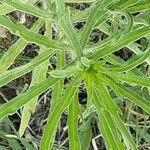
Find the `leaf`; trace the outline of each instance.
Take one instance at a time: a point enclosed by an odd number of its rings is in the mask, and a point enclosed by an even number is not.
[[[25,105],[22,112],[21,121],[19,129],[19,135],[22,136],[24,134],[25,130],[28,125],[29,121],[30,121],[31,113],[34,113],[35,111],[36,106],[37,104],[38,96],[34,98],[31,101]],[[49,61],[50,60],[46,60],[46,61],[36,67],[33,71],[32,76],[32,80],[30,86],[31,87],[35,85],[36,84],[37,84],[46,79],[46,74],[48,69]],[[39,52],[40,53],[42,54],[43,53],[47,51],[48,50],[43,47],[42,47]],[[46,27],[48,26],[49,29],[49,21],[46,21]],[[45,34],[48,34],[47,27],[46,30]]]
[[[131,74],[127,73],[127,74],[112,72],[104,72],[106,73],[117,81],[117,80],[126,82],[131,83],[132,83],[142,86],[150,87],[150,78],[146,76],[143,76],[143,77],[133,74]]]
[[[126,9],[129,10],[127,11],[133,12],[133,13],[142,11],[149,10],[150,6],[150,2],[148,1],[144,3],[144,0],[143,3],[137,3],[137,4],[132,6]],[[141,0],[141,2],[142,2],[142,1]]]
[[[92,138],[92,130],[91,123],[91,119],[89,119],[85,121],[80,127],[79,135],[81,146],[81,150],[89,150],[90,142]]]
[[[52,112],[53,109],[59,101],[61,96],[62,96],[64,88],[64,78],[60,79],[53,87],[51,102],[51,108],[50,108]],[[65,64],[65,52],[60,52],[56,53],[57,58],[57,62],[56,67],[57,69],[61,69],[64,68]]]
[[[32,87],[24,93],[14,98],[8,102],[4,104],[0,105],[0,120],[5,117],[9,115],[10,115],[14,114],[17,110],[25,104],[27,103],[33,98],[39,95],[48,89],[55,83],[59,80],[57,79],[53,79],[50,77],[48,78],[42,82]]]
[[[95,1],[97,0],[65,0],[65,2],[70,3],[90,3]]]
[[[122,85],[118,83],[114,83],[117,87],[122,95],[127,98],[132,102],[139,106],[140,107],[145,111],[150,114],[150,102],[148,101],[147,101],[140,96],[132,90],[129,89]]]
[[[82,49],[84,49],[84,48],[88,41],[88,39],[93,28],[96,23],[101,21],[103,17],[107,12],[108,11],[104,8],[113,1],[110,0],[108,1],[103,0],[101,1],[100,1],[94,5],[91,9],[91,11],[87,19],[87,21],[82,33],[81,36],[80,40]]]
[[[95,86],[98,88],[100,95],[101,99],[105,99],[105,101],[100,101],[103,103],[100,105],[104,105],[102,106],[108,110],[111,110],[113,112],[118,112],[119,110],[119,108],[115,105],[114,101],[113,101],[108,93],[109,92],[105,89],[107,88],[104,88],[103,84],[98,81],[98,77],[95,76],[95,77],[94,81],[95,79],[94,83],[97,85],[98,83],[98,86]]]
[[[16,10],[12,7],[4,4],[0,4],[0,15],[4,15],[9,13],[13,11],[14,11]]]
[[[78,113],[79,115],[78,108],[78,97],[77,92],[76,92],[73,99],[70,104],[69,108],[68,121],[68,131],[69,141],[69,145],[71,150],[81,150],[81,145],[79,140],[78,129]]]
[[[76,66],[68,67],[67,69],[59,70],[52,70],[50,73],[51,76],[55,78],[60,78],[69,77],[75,74],[76,73],[81,71],[82,70],[79,65],[78,63]]]
[[[53,145],[54,137],[56,131],[57,125],[61,116],[61,115],[68,106],[70,104],[71,100],[74,95],[75,92],[77,88],[77,85],[80,84],[80,83],[83,78],[83,74],[78,74],[80,75],[77,75],[71,84],[72,85],[69,85],[65,91],[64,95],[59,102],[55,107],[53,110],[53,112],[49,114],[48,120],[46,125],[44,133],[43,133],[41,142],[40,147],[41,150],[49,150],[51,149]]]
[[[9,139],[7,140],[9,144],[9,145],[12,150],[22,150],[22,148],[18,142],[17,140],[13,139]]]
[[[145,61],[150,57],[150,49],[149,49],[144,52],[138,55],[137,55],[130,59],[125,63],[124,64],[115,66],[115,65],[109,67],[105,70],[112,71],[127,71],[132,69],[136,67]]]
[[[126,8],[132,5],[134,5],[140,1],[141,0],[121,0],[115,4],[119,5],[121,8]]]
[[[17,78],[25,74],[26,73],[30,72],[32,70],[37,66],[47,60],[51,56],[56,52],[54,50],[53,52],[48,50],[42,54],[38,56],[30,62],[24,65],[11,70],[5,72],[4,74],[0,75],[0,86],[4,85]]]
[[[103,107],[100,103],[101,98],[99,96],[98,98],[97,92],[95,89],[93,93],[93,101],[96,107],[98,113],[99,119],[99,127],[105,140],[106,144],[108,149],[116,149],[121,150],[119,149],[125,150],[125,149],[119,138],[116,127],[115,126],[111,116],[107,110],[103,108],[101,107]]]
[[[101,100],[101,104],[98,100],[96,102],[97,108],[99,105],[99,110],[101,107],[107,110],[110,114],[113,120],[113,121],[116,125],[122,134],[122,136],[127,147],[131,147],[134,150],[136,150],[136,147],[134,142],[131,136],[126,128],[122,122],[118,114],[119,110],[119,109],[117,110],[118,107],[116,105],[111,98],[108,92],[104,87],[104,85],[100,82],[98,82],[95,78],[95,85],[97,85],[95,89],[95,90],[97,89],[98,96]],[[111,83],[111,81],[106,81],[107,79],[108,78],[104,79],[102,76],[100,79],[98,75],[97,79],[98,78],[102,81],[107,82]],[[100,103],[100,105],[98,104]],[[110,106],[111,104],[111,108]],[[105,128],[105,125],[104,126]],[[107,129],[106,130],[107,132]]]
[[[98,47],[96,48],[96,52],[92,54],[92,55],[87,58],[90,58],[96,59],[102,57],[103,57],[113,52],[118,50],[119,49],[120,49],[129,44],[141,38],[142,37],[146,36],[146,35],[150,34],[150,27],[144,27],[139,29],[138,29],[130,32],[121,36],[119,39],[113,40],[112,39],[112,43],[102,48],[98,49]],[[95,49],[93,46],[93,50]]]
[[[72,46],[76,52],[79,58],[80,57],[83,55],[82,52],[82,51],[78,35],[72,24],[70,20],[70,15],[68,10],[65,11],[65,9],[64,0],[57,0],[55,1],[56,5],[58,20],[58,24],[62,30],[68,38],[71,43]]]
[[[4,73],[10,66],[15,60],[17,56],[18,56],[21,51],[23,51],[23,50],[28,43],[28,42],[22,39],[20,39],[8,49],[7,52],[6,51],[0,60],[0,65],[1,67],[0,74]],[[36,32],[37,32],[43,23],[43,20],[41,19],[39,19],[33,26],[31,29],[32,30]]]
[[[24,1],[18,0],[1,0],[1,3],[8,5],[18,10],[23,11],[30,14],[34,15],[41,18],[50,18],[51,14],[50,14],[47,12],[35,6],[33,6],[28,3]]]
[[[60,42],[56,42],[53,40],[52,40],[46,36],[41,35],[36,33],[32,31],[31,31],[24,26],[20,24],[16,24],[11,21],[11,20],[7,18],[9,17],[0,16],[0,25],[4,26],[5,27],[10,30],[11,30],[12,33],[21,37],[28,42],[34,43],[38,44],[47,48],[56,49],[61,49],[61,50],[68,47],[66,44],[61,44]]]

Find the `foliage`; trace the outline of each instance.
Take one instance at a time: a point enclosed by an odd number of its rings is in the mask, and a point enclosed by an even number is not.
[[[31,116],[31,112],[34,113],[39,95],[50,89],[52,90],[51,106],[47,122],[40,144],[40,150],[47,150],[52,149],[54,142],[57,129],[61,116],[65,111],[68,115],[68,129],[70,150],[88,149],[90,140],[92,139],[91,128],[91,122],[95,120],[104,139],[107,149],[112,150],[121,150],[130,149],[135,150],[138,148],[133,137],[128,129],[124,124],[122,111],[119,105],[123,100],[130,101],[143,110],[140,111],[150,114],[150,82],[149,73],[140,69],[143,65],[149,68],[150,62],[150,48],[149,44],[150,34],[150,17],[146,17],[150,10],[150,0],[140,0],[65,0],[71,3],[82,2],[87,3],[92,2],[90,8],[80,11],[65,5],[64,0],[45,0],[46,6],[44,10],[30,3],[24,2],[20,0],[1,0],[0,8],[0,25],[11,31],[14,34],[20,37],[18,41],[10,47],[0,59],[0,86],[5,85],[11,81],[32,71],[32,81],[29,88],[11,100],[5,103],[0,105],[0,118],[2,121],[22,108],[21,124],[17,138],[24,140],[21,136],[23,135],[27,126]],[[8,69],[18,57],[21,52],[29,42],[34,43],[40,46],[40,51],[38,56],[30,61],[26,64],[16,68],[9,70]],[[6,14],[16,10],[31,14],[39,18],[30,30],[23,25],[12,22]],[[99,29],[107,35],[107,38],[95,44],[88,41],[92,31],[96,28]],[[125,47],[129,49],[133,52],[132,57],[126,61],[114,55],[113,53]],[[80,106],[78,98],[79,88],[81,85],[86,87],[88,97],[86,106]],[[57,65],[55,70],[48,70],[49,60],[55,54],[57,58]],[[79,21],[87,21],[83,28],[77,31],[72,24]],[[54,25],[57,29],[57,40],[52,39],[50,33]],[[143,37],[148,44],[143,51],[138,41]],[[39,28],[45,23],[46,30],[45,35],[38,34]],[[65,60],[67,51],[73,57],[69,63]],[[8,139],[13,149],[13,143],[19,145],[14,137],[12,140]],[[134,91],[138,86],[140,90],[145,89],[141,94]],[[64,83],[65,78],[70,79],[70,83],[66,86]],[[6,138],[5,133],[0,133],[1,138]],[[87,141],[82,139],[82,136],[87,136]],[[30,145],[25,141],[28,147]],[[142,133],[140,129],[138,132]],[[49,73],[48,77],[45,76]],[[95,115],[93,116],[93,111]]]

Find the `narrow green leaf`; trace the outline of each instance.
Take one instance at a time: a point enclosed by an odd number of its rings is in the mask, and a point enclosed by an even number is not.
[[[118,50],[119,49],[120,49],[129,44],[141,38],[142,37],[146,36],[146,35],[150,34],[150,27],[145,27],[138,29],[131,32],[123,35],[118,39],[116,39],[112,40],[112,43],[107,46],[106,46],[103,48],[98,49],[98,47],[94,48],[93,46],[93,51],[95,48],[96,52],[89,56],[89,58],[94,58],[94,59],[98,58],[103,57],[113,52]]]
[[[97,0],[65,0],[65,2],[70,3],[90,3],[95,1]]]
[[[147,10],[149,10],[150,6],[150,2],[143,4],[139,4],[132,6],[126,9],[129,11],[135,13],[135,12],[139,12]]]
[[[19,135],[22,136],[24,134],[25,130],[28,125],[31,115],[31,113],[34,113],[36,108],[38,97],[38,96],[34,98],[31,101],[25,105],[22,112],[21,121],[19,129]],[[49,61],[50,60],[46,60],[46,61],[36,67],[33,71],[32,76],[32,80],[30,86],[31,87],[38,83],[39,83],[44,80],[46,79],[46,74],[48,69]],[[46,21],[46,29],[45,34],[48,34],[47,28],[49,28],[49,21]],[[43,54],[42,53],[47,51],[48,50],[42,47],[39,52],[39,53]]]
[[[81,150],[89,150],[90,143],[92,138],[92,130],[91,123],[91,119],[89,119],[85,121],[80,127],[79,135],[81,146]]]
[[[73,66],[66,68],[68,69],[60,70],[52,70],[50,73],[51,76],[55,78],[60,78],[69,77],[75,74],[76,73],[81,71],[82,69],[81,67],[80,69],[80,64],[75,65],[77,66]]]
[[[41,150],[50,150],[52,148],[55,134],[57,126],[58,123],[61,116],[61,115],[68,106],[70,103],[75,92],[77,88],[77,85],[80,84],[80,83],[83,78],[83,74],[80,74],[76,76],[72,83],[68,87],[65,91],[64,96],[62,98],[53,110],[53,112],[49,114],[49,115],[46,127],[45,126],[45,130],[43,134],[41,142],[40,147]]]
[[[12,150],[22,150],[22,148],[18,142],[17,140],[13,139],[9,139],[7,140],[9,144],[9,145]]]
[[[15,60],[16,58],[19,54],[25,47],[28,43],[28,42],[22,39],[20,39],[8,49],[7,52],[6,51],[0,60],[0,65],[1,67],[0,74],[4,73],[10,66]],[[43,20],[41,19],[39,19],[33,26],[31,29],[32,30],[36,32],[37,32],[43,23]]]
[[[81,150],[81,145],[79,140],[78,129],[78,113],[79,115],[78,108],[78,97],[77,92],[76,92],[73,99],[70,104],[69,108],[68,121],[68,130],[69,142],[70,150]]]
[[[124,150],[125,149],[119,138],[117,129],[116,128],[114,125],[114,123],[111,116],[108,111],[103,108],[102,104],[100,104],[100,102],[101,98],[96,94],[98,94],[96,89],[92,89],[94,90],[93,95],[93,101],[97,109],[99,117],[99,127],[105,140],[106,144],[108,149],[116,149],[120,150],[120,149]]]
[[[64,0],[57,0],[55,1],[57,8],[56,6],[57,10],[58,19],[57,17],[58,21],[58,23],[60,27],[66,35],[70,41],[74,49],[79,57],[81,57],[83,55],[82,52],[81,46],[80,44],[79,37],[70,20],[70,16],[69,11],[66,10],[65,12],[65,9]]]
[[[143,86],[150,87],[150,78],[146,76],[143,76],[143,77],[133,74],[131,74],[127,73],[127,74],[112,72],[106,72],[107,74],[108,75],[115,79],[117,81],[118,80],[130,83],[132,83]]]
[[[16,10],[12,7],[4,4],[0,4],[0,15],[4,15],[9,13],[13,11],[14,11]]]
[[[9,29],[13,33],[21,37],[25,40],[29,42],[38,44],[47,48],[56,49],[62,49],[67,48],[68,50],[68,46],[65,44],[59,43],[61,42],[57,42],[53,40],[52,40],[46,36],[41,35],[36,33],[32,31],[31,31],[24,26],[20,24],[16,24],[11,21],[11,20],[7,18],[9,17],[0,16],[0,25],[1,25]]]
[[[133,5],[139,2],[141,0],[121,0],[115,4],[119,5],[121,8],[126,8],[130,6],[131,5]]]
[[[101,81],[97,80],[99,78],[95,76],[94,79],[95,77],[94,81],[95,79],[94,83],[97,85],[98,84],[97,88],[98,88],[100,95],[101,99],[105,99],[105,101],[102,101],[102,105],[105,106],[106,109],[108,110],[112,110],[114,112],[118,112],[119,110],[119,108],[115,105],[114,100],[113,102],[109,94],[108,95],[108,90],[107,92],[106,87],[103,87],[105,86],[101,83],[99,82]]]
[[[140,96],[132,90],[129,89],[122,85],[118,83],[114,83],[117,87],[122,95],[127,98],[132,102],[134,103],[140,107],[145,111],[150,114],[150,102],[145,100],[146,99],[142,99],[144,98]]]
[[[118,128],[121,133],[122,136],[126,145],[127,149],[130,149],[137,150],[136,146],[131,135],[125,126],[123,121],[121,119],[119,115],[120,114],[113,114],[112,116],[115,124]]]
[[[112,118],[114,122],[122,134],[124,141],[127,147],[131,147],[134,150],[136,150],[135,144],[131,136],[124,125],[121,121],[120,117],[118,116],[118,112],[119,110],[113,108],[117,107],[115,103],[113,103],[113,101],[110,96],[109,94],[104,87],[105,86],[101,83],[96,82],[94,83],[99,85],[97,86],[96,86],[98,91],[97,94],[98,92],[98,97],[100,98],[102,102],[97,106],[105,108],[108,112],[109,111]],[[106,81],[107,79],[108,78],[100,77],[102,78],[98,78],[105,82],[108,82],[111,83],[111,81]],[[96,104],[99,104],[99,101],[97,100]],[[109,106],[111,103],[112,107]]]
[[[50,77],[48,78],[42,82],[32,87],[24,93],[14,98],[8,102],[4,104],[0,105],[0,119],[1,119],[16,112],[17,110],[25,104],[29,102],[33,98],[39,95],[48,89],[55,83],[60,79],[53,79]]]
[[[115,65],[109,67],[105,70],[112,71],[127,71],[132,69],[136,67],[145,61],[150,57],[150,49],[149,49],[144,52],[140,54],[135,56],[125,63],[124,64],[115,66]]]
[[[64,80],[63,78],[61,79],[57,82],[58,83],[54,85],[53,88],[51,102],[51,108],[50,108],[52,112],[53,109],[56,105],[60,99],[61,95],[62,96],[64,88]],[[64,68],[65,64],[65,52],[60,52],[56,53],[57,58],[57,62],[56,67],[57,69],[61,69]]]
[[[99,21],[103,19],[102,18],[107,12],[108,11],[104,8],[112,2],[111,0],[107,1],[103,0],[101,1],[100,1],[94,5],[91,9],[91,11],[87,19],[87,21],[82,33],[80,40],[82,49],[84,49],[84,48],[88,41],[88,39],[92,30],[94,26],[97,22],[101,22]]]
[[[48,59],[55,53],[55,51],[51,52],[53,51],[48,50],[42,54],[38,56],[30,62],[24,65],[11,70],[6,71],[4,74],[0,75],[0,86],[4,85],[17,78],[29,72],[39,65],[40,64],[47,60]]]
[[[37,7],[30,4],[25,1],[17,0],[1,0],[0,2],[7,5],[11,6],[16,9],[22,11],[26,12],[30,14],[32,14],[38,17],[43,18],[48,18],[52,15],[50,14],[47,12],[46,12],[43,10]]]

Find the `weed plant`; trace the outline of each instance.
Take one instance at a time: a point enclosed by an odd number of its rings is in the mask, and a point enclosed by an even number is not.
[[[13,149],[21,149],[17,141],[18,138],[28,150],[34,149],[28,141],[22,137],[24,134],[30,120],[32,112],[34,114],[38,101],[38,97],[48,89],[52,90],[51,106],[47,120],[39,146],[41,150],[60,149],[54,147],[55,135],[62,115],[65,111],[68,117],[67,124],[68,129],[69,145],[69,150],[89,150],[90,142],[92,138],[91,122],[94,120],[98,124],[99,130],[105,142],[107,150],[135,150],[139,149],[139,144],[141,137],[146,143],[150,141],[149,135],[145,128],[138,128],[138,122],[132,130],[136,135],[130,133],[130,128],[126,126],[126,120],[132,113],[145,116],[150,114],[150,80],[149,76],[150,62],[150,1],[148,0],[55,0],[47,0],[43,1],[44,5],[43,9],[36,6],[33,1],[21,0],[0,0],[0,26],[4,27],[20,38],[5,53],[1,55],[0,62],[0,85],[1,87],[18,78],[32,71],[32,80],[29,88],[7,102],[0,105],[0,116],[1,122],[5,119],[13,126],[8,117],[13,114],[21,112],[21,123],[18,131],[14,129],[16,135],[9,136],[1,132],[1,139],[6,139]],[[19,67],[9,69],[28,43],[32,43],[37,44],[40,48],[38,56],[32,59],[27,63]],[[34,24],[30,30],[20,23],[15,23],[11,21],[7,14],[17,10],[36,16],[38,19]],[[99,29],[108,37],[94,44],[89,41],[90,35],[94,29]],[[133,53],[131,57],[126,62],[120,57],[115,55],[115,52],[125,47]],[[79,88],[84,86],[87,92],[87,100],[86,105],[81,105],[78,100]],[[90,7],[82,11],[70,7],[67,3],[90,3]],[[56,65],[56,69],[49,69],[49,59],[55,55],[57,59]],[[73,23],[85,21],[85,25],[79,30],[75,29]],[[39,29],[45,24],[45,35],[38,34]],[[127,110],[123,110],[120,104],[123,102],[130,105]],[[51,33],[53,28],[55,28],[57,37],[54,41]],[[66,60],[66,53],[69,53],[70,60]],[[140,43],[141,39],[145,42],[142,44]],[[68,78],[68,84],[64,83]]]

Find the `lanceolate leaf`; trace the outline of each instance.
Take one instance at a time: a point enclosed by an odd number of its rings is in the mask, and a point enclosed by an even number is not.
[[[142,97],[137,94],[132,90],[131,90],[120,84],[115,83],[120,92],[123,96],[127,98],[132,102],[139,106],[140,107],[148,113],[150,114],[150,102],[146,100]]]
[[[67,68],[63,70],[54,70],[50,72],[50,75],[55,78],[60,78],[69,77],[75,74],[76,73],[81,71],[82,70],[79,65],[78,63],[76,66],[72,66]]]
[[[15,11],[15,9],[11,6],[9,6],[4,4],[0,4],[0,15],[4,15],[9,13],[13,11]]]
[[[107,72],[107,75],[109,75],[115,79],[116,80],[124,81],[125,82],[132,83],[143,86],[150,87],[150,78],[146,76],[143,76],[143,77],[133,74],[131,74],[127,73],[127,74],[112,72]]]
[[[38,96],[34,98],[30,101],[30,102],[26,104],[23,108],[21,120],[19,131],[20,136],[22,136],[24,134],[25,130],[28,125],[31,115],[31,113],[34,113],[36,108],[38,97]],[[32,80],[30,86],[31,87],[37,84],[46,79],[46,76],[49,64],[49,60],[47,58],[47,60],[36,67],[33,71],[32,76]],[[48,35],[49,37],[49,29],[51,26],[51,25],[50,21],[46,21],[46,28],[45,35]],[[42,47],[39,52],[39,54],[41,54],[47,51],[48,50],[43,47]]]
[[[53,146],[54,136],[56,131],[57,125],[61,116],[61,115],[63,112],[65,110],[72,100],[72,98],[74,95],[75,91],[83,78],[83,74],[80,74],[76,76],[74,80],[65,91],[64,95],[56,106],[53,110],[52,114],[51,112],[48,118],[47,124],[45,128],[45,130],[42,137],[40,148],[42,150],[51,150],[52,146]]]
[[[90,118],[84,122],[80,127],[79,135],[81,146],[81,150],[89,150],[90,142],[92,138],[92,131],[91,122],[91,118]]]
[[[129,5],[133,5],[139,2],[141,0],[119,0],[119,2],[115,3],[121,7],[121,8],[125,8],[131,6]]]
[[[150,49],[146,50],[148,51],[143,52],[143,53],[136,56],[130,59],[125,63],[119,66],[112,66],[107,68],[106,70],[111,71],[125,71],[130,70],[134,68],[142,63],[147,60],[150,56]]]
[[[128,11],[133,12],[137,12],[142,11],[149,10],[150,6],[150,2],[146,2],[148,3],[140,3],[142,4],[139,3],[128,8],[127,9]]]
[[[98,84],[97,88],[98,90],[98,92],[102,102],[101,104],[101,108],[102,107],[108,111],[109,111],[112,118],[114,122],[122,134],[122,136],[127,147],[130,147],[134,150],[136,150],[136,148],[133,140],[131,136],[124,125],[123,124],[119,116],[118,117],[119,108],[118,110],[114,108],[117,108],[116,104],[113,101],[108,92],[104,87],[104,85],[100,82],[104,80],[104,82],[106,82],[105,79],[101,78],[103,79],[98,82],[100,83],[96,82],[98,80],[95,80],[95,84]],[[110,105],[111,103],[112,107],[110,108],[109,104]],[[117,118],[115,117],[118,116]]]
[[[94,47],[92,48],[96,50],[96,52],[95,53],[88,57],[90,58],[94,58],[94,59],[98,58],[103,57],[113,52],[118,50],[119,49],[120,49],[129,44],[135,41],[136,40],[140,39],[140,38],[145,36],[149,34],[150,32],[150,27],[143,27],[145,28],[141,28],[133,31],[129,33],[123,35],[118,39],[116,39],[112,40],[111,44],[110,44],[107,46],[106,46],[103,48],[98,49],[98,47],[95,49]]]
[[[78,96],[77,92],[76,92],[72,101],[71,102],[70,106],[69,107],[68,126],[69,142],[70,144],[69,145],[71,150],[81,150],[81,145],[79,140],[78,129],[78,113],[79,115],[78,108]]]
[[[67,48],[68,50],[68,46],[66,44],[62,44],[59,42],[60,43],[53,41],[55,40],[52,40],[46,36],[40,35],[32,31],[31,31],[24,26],[20,24],[16,24],[11,21],[11,20],[7,18],[9,17],[0,16],[0,25],[1,25],[9,29],[13,33],[21,37],[25,40],[29,42],[38,44],[47,48],[56,49],[62,49]]]
[[[150,113],[150,103],[147,101],[142,97],[135,93],[134,91],[127,88],[123,85],[119,83],[118,83],[112,79],[111,79],[108,77],[104,75],[104,76],[100,78],[103,82],[111,86],[112,82],[113,82],[114,85],[113,86],[115,85],[117,89],[118,87],[117,93],[118,91],[120,92],[122,96],[127,98],[134,103],[140,107],[148,113]]]
[[[77,55],[81,57],[83,55],[82,52],[80,43],[78,35],[72,24],[70,20],[69,11],[66,10],[65,12],[65,9],[64,0],[58,0],[54,1],[56,2],[57,13],[59,14],[57,14],[59,18],[58,19],[58,23],[61,28],[66,35],[70,41],[73,47],[77,54]]]
[[[52,112],[53,109],[56,105],[60,99],[61,95],[62,97],[64,86],[63,87],[64,82],[64,78],[62,78],[57,82],[58,83],[54,85],[53,88],[51,102],[51,108],[50,108]],[[65,64],[65,52],[58,52],[57,54],[56,52],[57,59],[57,63],[56,67],[57,69],[61,69],[64,68]]]
[[[101,19],[102,19],[102,18],[107,12],[108,11],[104,8],[107,6],[108,3],[109,5],[110,1],[111,0],[107,1],[104,0],[100,1],[94,5],[95,6],[90,9],[92,9],[87,19],[87,21],[82,33],[80,40],[81,42],[82,49],[84,49],[85,45],[86,45],[92,29],[97,22]]]
[[[42,54],[38,56],[30,62],[24,65],[11,70],[9,70],[3,74],[1,75],[0,76],[0,86],[4,85],[17,78],[29,72],[39,65],[40,64],[47,60],[48,59],[54,54],[55,54],[56,51],[53,51],[53,52],[49,50],[48,50]]]
[[[48,18],[52,15],[50,14],[47,12],[46,12],[43,10],[35,6],[30,5],[30,4],[25,1],[19,0],[1,0],[0,2],[8,5],[11,6],[16,9],[29,13],[34,15],[38,17],[44,18]]]
[[[1,74],[5,72],[15,60],[17,56],[18,56],[21,51],[23,51],[23,50],[28,43],[28,42],[22,39],[19,39],[18,41],[9,48],[7,52],[5,52],[3,56],[0,60],[0,67],[1,65],[0,74]],[[43,23],[43,19],[39,19],[33,26],[31,29],[32,30],[36,32],[37,32]]]
[[[119,138],[116,127],[115,128],[114,123],[111,117],[111,116],[108,111],[103,108],[104,107],[100,104],[101,98],[97,95],[97,91],[94,87],[93,90],[94,90],[93,93],[94,93],[93,96],[93,101],[97,109],[99,117],[99,127],[105,140],[106,144],[108,149],[119,149],[117,150],[121,149],[123,150],[125,149]]]
[[[0,119],[4,118],[5,116],[12,115],[14,113],[21,107],[28,102],[33,98],[39,95],[45,91],[51,87],[49,86],[51,86],[59,80],[60,79],[52,79],[50,76],[49,78],[42,82],[32,87],[28,90],[25,93],[21,94],[8,102],[4,104],[0,105]]]

